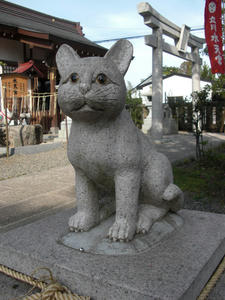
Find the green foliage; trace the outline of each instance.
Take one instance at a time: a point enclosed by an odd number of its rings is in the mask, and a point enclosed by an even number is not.
[[[208,102],[212,101],[211,100],[209,96],[210,94],[210,86],[206,85],[203,90],[193,92],[192,95],[193,102],[192,109],[192,114],[193,114],[192,118],[193,130],[196,140],[196,158],[199,159],[204,155],[203,131],[205,118],[206,109],[205,108]]]
[[[180,69],[176,67],[173,67],[163,66],[163,76],[165,76],[175,73],[179,73]]]
[[[201,68],[201,79],[210,81],[212,85],[212,96],[213,100],[220,100],[225,101],[225,74],[212,74],[211,69],[205,62]],[[208,51],[207,46],[206,47],[203,51],[204,55],[208,55]]]
[[[193,193],[195,198],[201,199],[206,197],[212,199],[215,197],[219,197],[221,201],[225,204],[225,165],[225,143],[216,149],[206,151],[204,156],[198,161],[187,161],[179,165],[174,167],[174,181],[183,191],[187,191]]]
[[[225,171],[225,144],[221,144],[217,149],[210,149],[206,151],[200,162],[200,165],[203,167],[208,166],[206,167],[217,169],[219,166],[219,169],[223,169]],[[225,181],[225,172],[224,173],[224,179]],[[225,186],[225,182],[224,181],[224,186]]]
[[[133,121],[136,126],[141,129],[143,124],[143,108],[142,99],[140,98],[132,98],[131,93],[132,92],[128,91],[126,101],[126,107],[129,111],[131,115]]]
[[[201,72],[200,76],[201,80],[204,80],[212,82],[215,80],[215,75],[211,73],[211,69],[205,62],[201,67]]]
[[[192,63],[190,62],[184,62],[179,66],[181,67],[165,66],[163,68],[163,74],[164,76],[176,73],[176,74],[180,74],[191,75],[192,73]]]
[[[177,120],[179,130],[190,131],[192,131],[192,103],[191,101],[187,99],[183,99],[183,97],[168,97],[168,103],[172,111],[173,118]]]
[[[213,98],[220,98],[224,100],[225,100],[225,74],[218,74],[216,78],[215,76],[212,82],[212,86]]]
[[[174,183],[180,187],[183,191],[188,191],[193,192],[199,195],[204,185],[204,179],[202,178],[198,168],[196,168],[194,164],[190,165],[185,164],[181,167],[182,166],[177,166],[173,168],[174,179]]]
[[[190,75],[191,77],[192,73],[192,62],[184,61],[180,66],[180,73],[187,75]]]

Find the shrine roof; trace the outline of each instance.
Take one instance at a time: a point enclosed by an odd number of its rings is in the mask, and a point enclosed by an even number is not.
[[[33,60],[31,60],[29,61],[21,64],[12,72],[15,73],[23,73],[27,71],[32,68],[38,73],[40,77],[44,77],[44,75],[35,65]]]
[[[49,15],[24,7],[2,0],[0,0],[0,24],[7,26],[10,28],[15,29],[15,34],[18,33],[18,30],[27,31],[33,32],[34,35],[42,34],[46,35],[45,38],[54,42],[55,43],[66,43],[69,41],[79,46],[84,45],[91,51],[95,52],[96,54],[103,55],[105,54],[106,50],[105,48],[98,45],[85,38],[81,27],[79,22],[74,22]]]

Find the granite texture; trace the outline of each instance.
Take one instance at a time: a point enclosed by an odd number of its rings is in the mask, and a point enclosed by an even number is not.
[[[64,245],[72,248],[77,250],[84,251],[87,253],[97,254],[116,255],[130,255],[139,254],[148,250],[153,247],[172,232],[183,225],[183,219],[178,215],[173,213],[169,213],[166,217],[161,220],[156,221],[153,225],[150,232],[146,234],[137,234],[133,240],[128,243],[113,242],[106,238],[108,230],[113,223],[116,216],[112,216],[106,220],[103,221],[100,225],[93,228],[87,232],[71,232],[64,236],[60,240]]]
[[[72,123],[68,147],[68,157],[76,172],[76,191],[77,213],[69,218],[69,226],[71,231],[88,231],[116,211],[116,218],[108,232],[108,237],[114,241],[129,241],[133,239],[136,233],[147,233],[154,223],[165,216],[169,210],[176,212],[183,206],[183,192],[173,184],[173,176],[170,161],[162,154],[157,152],[151,142],[133,123],[130,115],[125,108],[126,90],[124,76],[133,57],[133,48],[131,42],[124,40],[119,40],[109,50],[104,57],[92,57],[80,58],[70,46],[64,44],[59,49],[56,56],[56,61],[61,78],[58,93],[58,101],[62,111],[72,119]]]
[[[184,220],[184,225],[176,230],[149,250],[137,255],[95,255],[68,248],[57,242],[63,236],[68,233],[66,221],[71,212],[68,210],[10,231],[4,234],[0,234],[0,263],[30,275],[36,267],[49,267],[59,281],[63,283],[76,293],[83,295],[88,295],[95,299],[158,299],[162,300],[167,299],[175,300],[180,299],[191,300],[196,298],[225,253],[225,215],[185,210],[178,212]]]

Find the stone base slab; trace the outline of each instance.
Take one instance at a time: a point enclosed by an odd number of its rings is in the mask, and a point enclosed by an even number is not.
[[[135,255],[108,255],[85,253],[65,246],[57,242],[68,233],[67,223],[69,218],[75,211],[65,210],[60,213],[4,233],[0,234],[0,263],[27,274],[31,274],[38,267],[49,267],[57,279],[73,291],[81,295],[88,295],[95,299],[146,299],[174,300],[178,299],[195,300],[224,255],[225,251],[225,215],[186,210],[179,211],[184,220],[184,225],[175,230],[149,250]]]

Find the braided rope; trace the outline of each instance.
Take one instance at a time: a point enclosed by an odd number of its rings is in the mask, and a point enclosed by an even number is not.
[[[211,290],[212,290],[216,283],[219,279],[222,274],[225,270],[225,255],[224,257],[220,263],[218,267],[206,285],[197,299],[198,300],[203,300],[207,299],[208,296]]]
[[[27,283],[40,289],[43,289],[46,285],[46,283],[40,281],[32,277],[16,271],[5,266],[1,264],[0,265],[0,272],[4,273],[6,275],[23,282]]]
[[[16,271],[1,264],[0,265],[0,272],[4,273],[4,274],[13,278],[29,284],[33,286],[33,287],[26,295],[22,297],[22,300],[78,300],[90,300],[90,297],[86,296],[81,296],[74,294],[66,287],[55,281],[50,270],[47,268],[40,268],[34,271],[33,274],[40,270],[45,270],[49,272],[50,276],[43,276],[40,280],[33,277]],[[28,295],[35,289],[33,288],[37,288],[41,289],[41,292],[32,295]],[[50,283],[48,284],[42,280],[50,280]]]
[[[0,264],[0,272],[4,273],[4,274],[13,278],[29,284],[33,286],[32,290],[37,287],[43,291],[29,296],[27,294],[21,299],[26,300],[57,300],[90,300],[90,297],[80,296],[72,293],[64,286],[58,283],[53,279],[51,271],[47,268],[39,268],[47,270],[50,274],[49,278],[45,277],[46,279],[50,279],[51,283],[49,284],[22,273],[16,271],[5,266]],[[202,291],[197,300],[204,300],[206,299],[220,277],[225,270],[225,255],[220,264]]]

